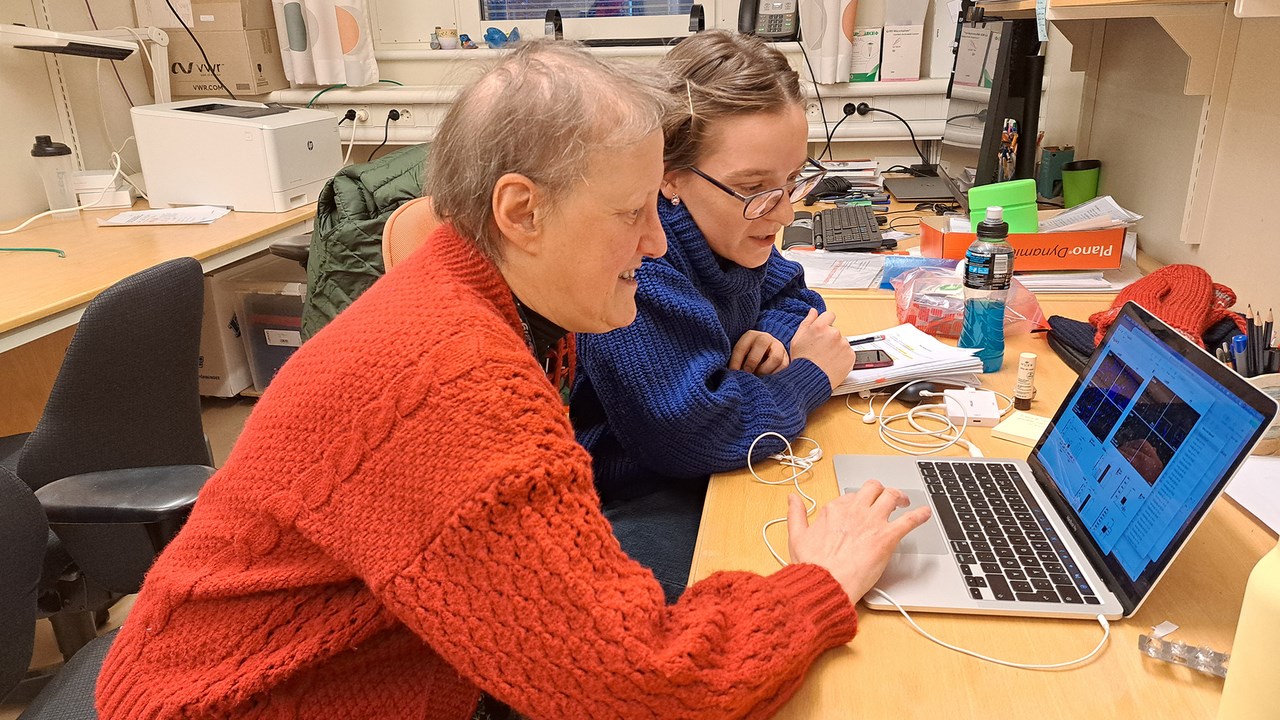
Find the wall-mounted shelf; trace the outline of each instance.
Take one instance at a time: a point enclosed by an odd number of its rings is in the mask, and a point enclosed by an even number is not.
[[[1082,71],[1088,67],[1089,59],[1099,50],[1092,45],[1102,37],[1096,30],[1097,23],[1110,19],[1135,18],[1153,18],[1186,54],[1189,61],[1183,93],[1190,95],[1206,95],[1210,93],[1218,66],[1223,34],[1222,29],[1228,12],[1225,0],[1135,0],[1127,3],[1101,0],[1051,0],[1045,16],[1073,43],[1071,70]],[[1005,17],[1035,17],[1035,0],[997,0],[981,3],[987,14]],[[1256,7],[1272,5],[1280,10],[1280,0],[1235,0]]]

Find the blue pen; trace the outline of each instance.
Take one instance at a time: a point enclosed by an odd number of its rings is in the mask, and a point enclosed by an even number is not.
[[[1245,375],[1247,368],[1246,358],[1248,339],[1245,334],[1237,334],[1231,338],[1231,344],[1232,356],[1236,372],[1242,375]]]

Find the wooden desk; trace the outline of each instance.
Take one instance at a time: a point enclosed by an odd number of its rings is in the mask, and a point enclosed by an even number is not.
[[[308,206],[281,213],[231,213],[208,225],[99,228],[96,220],[114,215],[120,210],[85,211],[75,218],[61,220],[43,219],[20,233],[5,238],[7,246],[54,247],[66,251],[65,259],[50,253],[0,253],[0,380],[0,436],[31,430],[38,419],[75,326],[89,301],[116,281],[155,264],[179,257],[195,257],[207,272],[262,252],[281,237],[309,231],[315,207]],[[16,221],[0,224],[5,227],[16,225]]]
[[[943,648],[916,634],[898,613],[859,608],[859,633],[852,643],[824,654],[815,664],[801,689],[777,718],[1027,718],[1214,717],[1221,691],[1222,680],[1140,656],[1136,637],[1166,619],[1183,626],[1174,637],[1224,651],[1231,647],[1247,575],[1254,564],[1276,541],[1231,502],[1221,499],[1134,618],[1113,622],[1110,643],[1090,665],[1066,671],[1038,672],[996,666]],[[747,570],[767,574],[778,570],[759,535],[765,521],[786,515],[787,488],[756,484],[744,470],[712,477],[691,572],[693,582],[720,570]],[[1001,658],[1030,663],[1058,662],[1082,656],[1094,647],[1102,633],[1096,622],[915,613],[913,617],[930,632],[951,643]],[[837,495],[831,456],[843,453],[893,454],[877,439],[874,428],[859,421],[867,401],[853,397],[858,414],[851,413],[840,396],[813,413],[805,433],[822,443],[825,457],[801,485],[822,504]],[[1076,379],[1040,337],[1024,335],[1008,340],[1008,358],[1026,350],[1038,353],[1036,413],[1051,414]],[[873,297],[827,292],[828,303],[838,314],[838,326],[847,334],[861,333],[896,324],[891,294]],[[1109,306],[1110,297],[1078,296],[1041,302],[1046,313],[1078,317]],[[967,435],[989,456],[1026,457],[1029,448],[989,437],[989,429],[971,428]],[[1012,394],[1017,364],[1007,360],[999,373],[985,378],[989,387]],[[771,540],[779,549],[786,547],[785,523],[771,528]],[[787,476],[779,467],[768,467],[760,474],[775,479]],[[953,449],[943,455],[964,456],[963,450]]]

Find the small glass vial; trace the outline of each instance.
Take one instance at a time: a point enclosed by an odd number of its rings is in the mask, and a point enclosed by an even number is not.
[[[1018,371],[1014,394],[1014,408],[1018,410],[1030,410],[1035,393],[1034,379],[1037,357],[1035,353],[1024,352],[1019,355]]]

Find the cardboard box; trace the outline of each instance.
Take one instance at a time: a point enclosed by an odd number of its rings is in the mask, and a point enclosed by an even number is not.
[[[193,25],[192,0],[170,0],[173,7],[172,12],[164,0],[133,0],[135,12],[139,27],[145,27],[152,26],[164,29],[176,28],[180,30],[182,26],[174,17],[175,10],[189,28]]]
[[[925,37],[923,54],[926,58],[927,76],[931,78],[949,78],[955,61],[954,47],[957,40],[956,36],[959,2],[950,3],[945,0],[934,0],[932,9],[925,21]]]
[[[1121,266],[1125,227],[1102,230],[1025,234],[1010,234],[1008,240],[1015,250],[1014,271],[1115,269]],[[966,251],[976,238],[976,233],[945,232],[950,217],[934,216],[921,220],[921,251],[924,256],[954,259],[962,259]],[[1043,213],[1041,217],[1049,217],[1054,213]]]
[[[885,4],[883,26],[881,66],[880,77],[882,81],[913,81],[919,79],[923,44],[924,27],[930,0],[895,0]]]
[[[852,43],[853,47],[849,82],[874,82],[879,79],[880,67],[882,27],[859,27],[854,30]]]
[[[257,95],[289,87],[284,71],[276,30],[273,28],[227,32],[195,32],[220,80],[236,95]],[[206,63],[194,41],[185,33],[170,33],[170,84],[173,97],[216,97],[226,94]]]
[[[229,31],[274,28],[276,24],[271,0],[170,0],[184,22],[192,31]],[[135,12],[140,26],[154,26],[165,29],[183,29],[164,0],[134,0]]]
[[[924,25],[913,25],[911,26],[885,26],[883,32],[880,77],[881,81],[914,81],[920,79]]]
[[[965,26],[962,30],[957,54],[954,84],[959,86],[980,87],[990,39],[990,32],[987,28]]]

